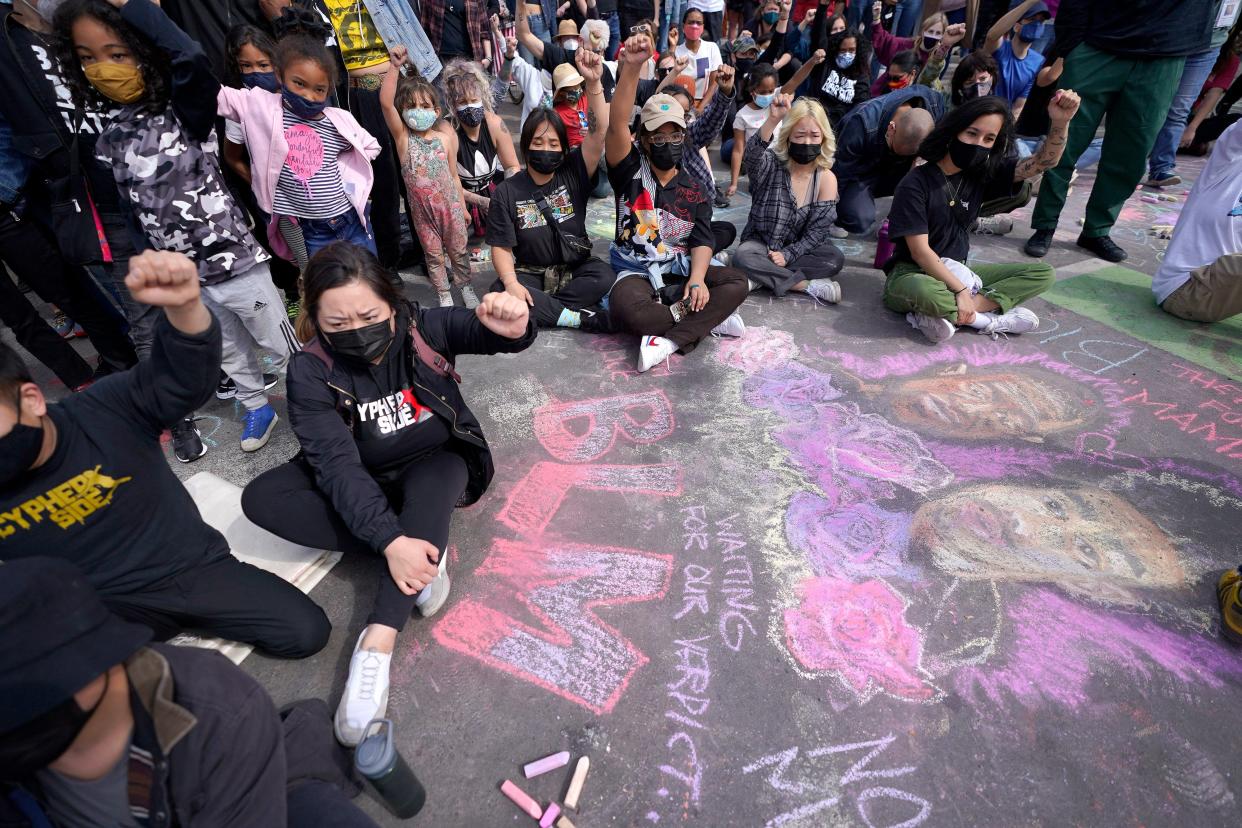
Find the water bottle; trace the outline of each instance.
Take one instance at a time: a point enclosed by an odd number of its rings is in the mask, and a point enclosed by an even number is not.
[[[885,265],[895,252],[895,244],[889,239],[889,222],[886,218],[879,229],[877,236],[877,244],[875,257],[873,263],[873,268],[880,269]]]
[[[390,810],[399,818],[406,819],[415,816],[425,804],[426,791],[395,747],[392,721],[385,719],[376,719],[369,723],[362,740],[357,746],[354,759],[356,769],[369,780]]]

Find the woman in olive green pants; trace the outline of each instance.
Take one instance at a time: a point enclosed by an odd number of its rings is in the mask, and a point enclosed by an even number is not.
[[[1052,267],[1042,263],[965,266],[969,255],[969,229],[984,202],[1011,195],[1024,181],[1056,165],[1064,147],[1068,124],[1077,110],[1079,100],[1072,90],[1061,90],[1048,105],[1051,125],[1046,140],[1032,156],[1021,160],[1008,157],[1013,138],[1013,119],[1006,101],[993,95],[968,101],[949,112],[923,142],[918,154],[928,162],[911,170],[896,188],[889,219],[889,237],[894,241],[895,253],[885,267],[887,274],[883,300],[888,309],[906,313],[907,323],[923,332],[934,343],[951,337],[962,324],[994,337],[1031,331],[1038,327],[1038,317],[1019,304],[1047,289],[1055,281]]]

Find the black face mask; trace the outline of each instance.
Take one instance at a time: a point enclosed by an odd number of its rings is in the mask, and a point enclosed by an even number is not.
[[[684,144],[667,143],[661,146],[651,145],[648,151],[648,159],[652,166],[661,171],[666,171],[674,169],[679,165],[682,155]]]
[[[37,458],[43,443],[43,426],[30,426],[17,422],[9,433],[0,439],[0,488],[15,481],[30,469]],[[20,413],[20,395],[17,400],[18,409]]]
[[[544,175],[550,175],[556,172],[563,163],[564,155],[563,151],[531,150],[526,153],[527,161],[530,168]]]
[[[955,138],[950,145],[949,156],[953,163],[964,171],[976,170],[986,163],[991,153],[991,149],[979,145],[969,144]]]
[[[750,73],[755,63],[755,59],[751,58],[740,58],[735,60],[735,64],[736,76],[740,79],[746,78]]]
[[[0,779],[17,780],[46,768],[67,751],[106,696],[110,680],[110,672],[105,674],[104,690],[95,706],[90,710],[83,710],[72,696],[32,720],[4,734],[0,740]]]
[[[790,159],[799,164],[808,164],[813,162],[820,156],[821,144],[797,143],[790,142],[788,149]]]
[[[394,337],[390,320],[383,321],[355,329],[335,332],[325,332],[324,336],[333,351],[342,356],[364,362],[370,362],[384,354]]]

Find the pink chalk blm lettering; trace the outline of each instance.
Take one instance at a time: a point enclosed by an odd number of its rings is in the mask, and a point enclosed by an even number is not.
[[[592,546],[543,540],[537,544],[497,539],[493,551],[475,573],[480,585],[475,594],[485,599],[465,598],[450,609],[435,627],[433,637],[442,645],[510,675],[535,684],[599,714],[610,712],[631,678],[650,659],[595,612],[600,608],[663,598],[670,587],[673,557],[619,548]],[[538,626],[513,617],[497,607],[505,606]]]
[[[524,768],[524,774],[527,780],[567,765],[570,759],[570,752],[562,751],[557,753],[526,764]]]
[[[534,411],[534,430],[542,446],[558,460],[573,463],[588,462],[600,458],[612,448],[619,434],[636,443],[646,444],[658,441],[671,434],[674,427],[672,408],[664,392],[659,390],[600,399],[549,403]]]
[[[304,124],[296,124],[285,130],[285,137],[290,149],[285,161],[290,170],[297,179],[304,182],[309,181],[323,166],[324,148],[321,138],[314,129]]]
[[[667,464],[649,465],[606,465],[580,466],[543,461],[536,463],[515,487],[497,517],[502,523],[518,532],[542,535],[570,491],[576,488],[598,491],[630,492],[664,496],[679,496],[682,491],[682,473],[679,467]]]

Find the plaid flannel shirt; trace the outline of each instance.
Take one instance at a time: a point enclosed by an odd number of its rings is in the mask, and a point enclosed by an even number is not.
[[[768,249],[781,252],[787,262],[791,262],[815,247],[827,243],[830,229],[836,218],[836,201],[813,201],[799,208],[792,190],[788,168],[778,160],[761,136],[761,130],[757,130],[746,145],[744,161],[751,187],[752,203],[751,213],[742,235],[742,241],[757,240],[766,245]]]
[[[487,19],[487,0],[464,0],[466,5],[468,34],[474,59],[482,60],[486,54],[483,48],[484,38],[491,38],[490,24]],[[444,0],[424,0],[421,4],[421,20],[425,32],[437,53],[441,52],[445,9]]]

